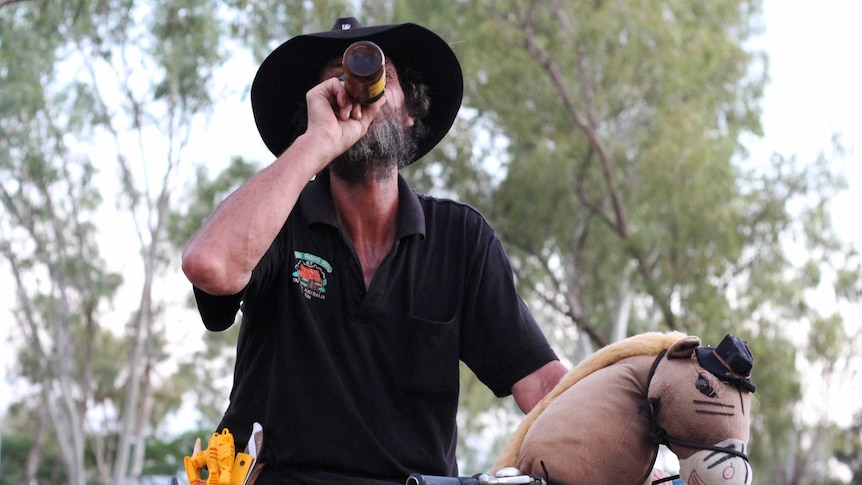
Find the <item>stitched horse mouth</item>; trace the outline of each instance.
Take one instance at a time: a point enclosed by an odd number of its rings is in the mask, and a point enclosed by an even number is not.
[[[752,478],[750,465],[738,455],[745,454],[747,450],[746,442],[734,439],[729,439],[716,444],[710,449],[701,451],[685,460],[681,460],[681,475],[689,474],[685,481],[690,485],[706,485],[710,483],[724,483],[746,485],[751,483]]]

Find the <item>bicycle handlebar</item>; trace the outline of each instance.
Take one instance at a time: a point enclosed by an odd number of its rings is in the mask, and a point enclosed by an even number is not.
[[[471,477],[461,477],[439,476],[425,475],[414,473],[409,476],[405,485],[485,485],[508,484],[539,485],[546,485],[545,479],[524,475],[501,477],[495,477],[485,474],[478,475]]]
[[[405,485],[479,485],[480,483],[478,479],[473,477],[459,477],[439,476],[425,475],[414,473],[409,476]]]

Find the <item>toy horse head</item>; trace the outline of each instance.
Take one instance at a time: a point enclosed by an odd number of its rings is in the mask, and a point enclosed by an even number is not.
[[[747,455],[752,394],[756,390],[750,379],[753,359],[746,342],[728,334],[716,348],[700,347],[699,339],[691,337],[678,341],[662,356],[657,357],[648,376],[648,397],[644,403],[651,425],[650,438],[658,444],[664,444],[676,454],[680,461],[680,475],[690,485],[710,484],[749,485],[753,479]]]
[[[583,483],[648,484],[659,444],[665,444],[680,459],[680,476],[690,485],[751,485],[752,475],[747,456],[753,386],[750,377],[753,359],[744,340],[728,335],[717,348],[703,347],[699,338],[676,333],[649,333],[635,336],[599,350],[569,372],[560,383],[521,423],[495,465],[495,470],[505,466],[515,466],[525,472],[546,477],[549,483],[575,485]]]

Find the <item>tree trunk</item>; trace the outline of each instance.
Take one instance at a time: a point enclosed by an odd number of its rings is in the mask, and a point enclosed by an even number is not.
[[[139,416],[138,408],[141,399],[140,390],[142,377],[140,362],[145,359],[146,341],[149,335],[148,329],[151,319],[149,313],[151,307],[149,286],[145,283],[132,337],[132,351],[128,365],[129,375],[124,406],[119,427],[118,443],[114,465],[114,474],[113,483],[117,485],[125,484],[129,469],[130,463],[131,448],[133,444],[133,434],[138,428],[137,420]]]
[[[36,484],[36,476],[41,459],[46,435],[45,424],[48,418],[47,408],[43,406],[40,411],[34,424],[33,443],[29,452],[25,470],[24,485]]]

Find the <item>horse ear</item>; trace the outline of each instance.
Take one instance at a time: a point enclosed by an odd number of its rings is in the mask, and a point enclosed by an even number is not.
[[[701,346],[701,341],[699,337],[695,336],[686,336],[673,344],[668,351],[667,354],[668,359],[673,359],[677,358],[682,359],[691,357],[696,349]]]

